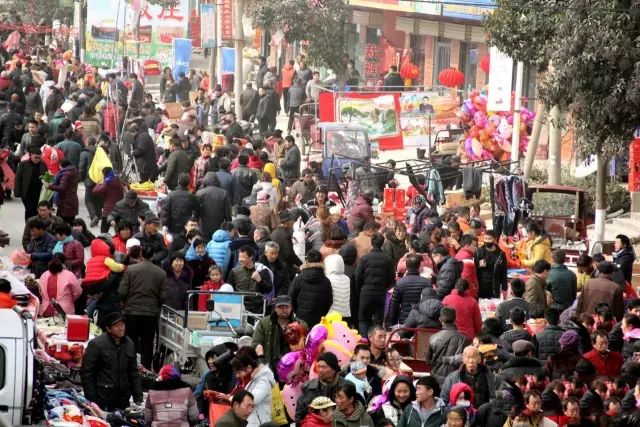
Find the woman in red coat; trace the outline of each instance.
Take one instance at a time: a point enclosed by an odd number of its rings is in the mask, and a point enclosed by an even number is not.
[[[481,330],[482,324],[481,316],[477,300],[468,294],[469,284],[465,279],[460,278],[456,283],[453,291],[442,300],[443,306],[448,306],[454,308],[456,312],[456,326],[459,331],[467,336],[472,341],[474,337]]]

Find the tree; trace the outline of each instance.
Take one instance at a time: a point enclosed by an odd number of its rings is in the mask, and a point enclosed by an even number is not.
[[[640,47],[637,43],[637,36],[640,32],[640,4],[633,0],[575,0],[559,2],[527,1],[543,9],[529,10],[530,14],[518,13],[528,9],[513,8],[514,3],[523,5],[525,1],[507,0],[498,0],[498,12],[505,7],[513,9],[514,21],[508,22],[500,13],[494,21],[489,18],[487,27],[491,33],[491,42],[502,48],[512,46],[516,56],[527,52],[532,55],[534,62],[548,66],[539,86],[539,98],[548,106],[557,105],[570,113],[570,120],[580,139],[579,150],[585,156],[596,155],[598,160],[596,200],[596,240],[601,240],[604,234],[606,166],[610,157],[629,145],[640,120]],[[547,10],[550,16],[547,27],[543,21],[542,16]],[[518,36],[513,38],[506,33],[510,27]]]
[[[348,14],[347,5],[344,0],[252,0],[247,6],[248,15],[252,18],[254,25],[272,31],[283,31],[287,42],[308,42],[307,54],[309,61],[318,65],[325,65],[338,73],[342,67],[342,56],[345,51],[345,30]]]

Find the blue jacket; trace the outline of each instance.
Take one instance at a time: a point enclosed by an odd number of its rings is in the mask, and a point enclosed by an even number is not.
[[[222,270],[223,278],[227,271],[230,258],[230,251],[229,246],[231,242],[231,237],[228,232],[222,230],[218,230],[214,232],[212,239],[208,244],[206,248],[207,253],[211,259],[213,259]]]

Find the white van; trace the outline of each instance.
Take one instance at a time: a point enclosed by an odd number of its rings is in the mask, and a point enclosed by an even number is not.
[[[19,308],[13,309],[0,309],[0,425],[6,422],[11,425],[29,424],[30,420],[24,419],[24,414],[32,398],[34,369],[34,351],[35,330],[33,318],[30,313]]]

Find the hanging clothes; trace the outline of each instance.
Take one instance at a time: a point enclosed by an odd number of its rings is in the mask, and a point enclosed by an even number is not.
[[[430,172],[428,176],[427,193],[431,199],[431,204],[436,206],[444,204],[445,202],[444,188],[438,170],[434,168],[430,170]]]
[[[481,194],[482,182],[482,169],[473,167],[466,167],[462,169],[462,185],[464,192],[465,199],[480,198]]]

